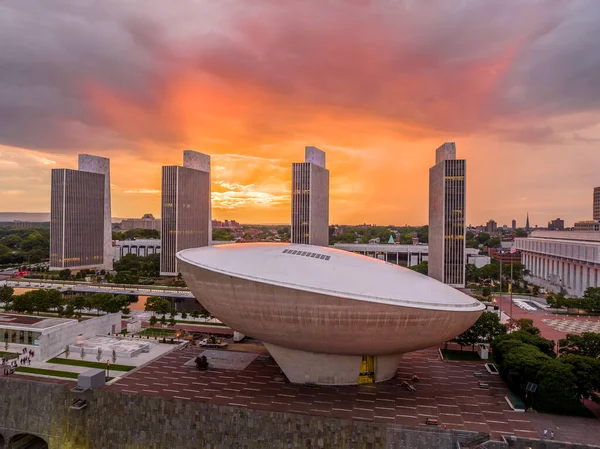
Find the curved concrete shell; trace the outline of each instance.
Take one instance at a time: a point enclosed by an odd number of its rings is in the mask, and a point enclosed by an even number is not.
[[[437,281],[404,268],[371,258],[334,249],[304,245],[262,244],[234,244],[184,250],[177,255],[185,281],[200,303],[216,317],[237,331],[261,340],[292,382],[328,384],[355,384],[366,370],[373,381],[385,380],[393,376],[403,353],[428,347],[454,337],[465,330],[477,319],[484,307],[478,301]]]

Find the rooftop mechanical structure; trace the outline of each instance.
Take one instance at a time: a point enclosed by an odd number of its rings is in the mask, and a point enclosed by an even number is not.
[[[379,382],[392,378],[404,353],[432,346],[455,337],[473,324],[484,309],[483,304],[467,295],[436,280],[402,267],[379,260],[340,250],[318,246],[295,244],[257,243],[253,244],[231,244],[182,250],[177,255],[184,279],[198,301],[219,320],[241,333],[261,340],[291,382],[336,385]]]

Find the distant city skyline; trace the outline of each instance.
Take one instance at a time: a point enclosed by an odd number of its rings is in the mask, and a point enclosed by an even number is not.
[[[0,24],[0,59],[7,68],[0,80],[2,95],[0,130],[0,211],[49,212],[50,168],[74,168],[73,155],[81,151],[110,158],[113,214],[118,217],[160,216],[160,166],[178,164],[182,148],[212,154],[214,218],[223,219],[234,215],[239,222],[281,223],[290,221],[291,167],[299,148],[309,143],[326,151],[330,161],[330,223],[427,223],[427,171],[432,164],[431,149],[444,141],[455,141],[468,164],[468,223],[481,224],[492,218],[501,226],[515,219],[522,227],[527,212],[540,227],[559,215],[568,224],[592,218],[589,203],[591,189],[599,184],[600,98],[591,91],[600,71],[594,39],[600,2],[525,2],[514,0],[499,2],[360,2],[350,8],[340,3],[309,0],[288,5],[227,6],[228,2],[144,2],[143,12],[131,2],[120,2],[107,9],[99,2],[83,7],[77,2],[64,2],[57,8],[36,8],[32,2],[4,1]]]

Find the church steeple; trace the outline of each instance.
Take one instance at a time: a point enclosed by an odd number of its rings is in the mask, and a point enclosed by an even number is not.
[[[526,225],[525,230],[528,232],[530,232],[530,226],[529,217],[529,213],[527,213]]]

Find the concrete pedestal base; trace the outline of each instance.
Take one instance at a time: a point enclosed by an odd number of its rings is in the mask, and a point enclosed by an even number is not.
[[[263,342],[269,352],[292,383],[309,383],[325,385],[353,385],[358,383],[362,359],[362,355],[340,355],[310,352],[286,348],[269,343]],[[403,354],[375,355],[375,383],[387,380],[394,376]]]

